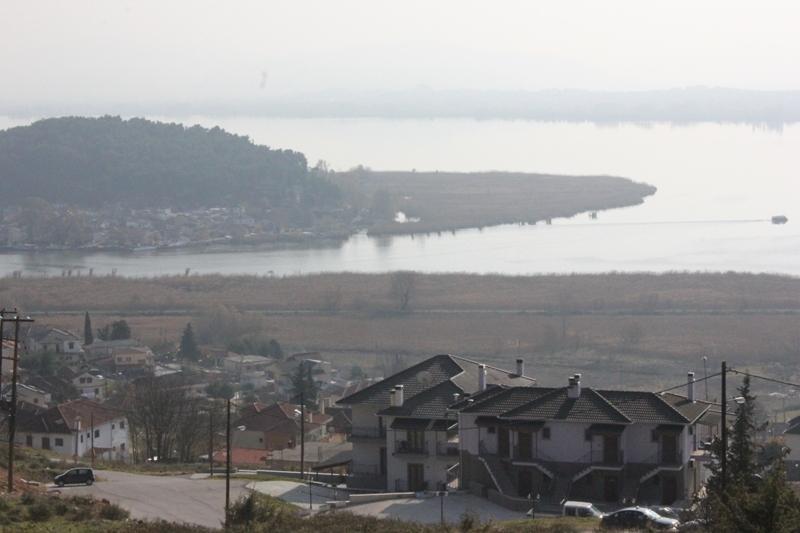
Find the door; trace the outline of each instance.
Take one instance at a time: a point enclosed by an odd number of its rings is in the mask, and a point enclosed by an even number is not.
[[[528,498],[533,490],[533,485],[532,474],[530,470],[520,470],[518,474],[518,496],[522,498]]]
[[[50,444],[50,438],[48,437],[42,437],[42,449],[49,450],[51,449]]]
[[[677,438],[675,434],[662,434],[661,462],[667,464],[673,464],[677,463]]]
[[[527,432],[518,432],[518,458],[524,460],[532,458],[532,434]]]
[[[498,455],[502,457],[509,457],[509,430],[506,428],[498,428]]]
[[[618,480],[616,476],[610,475],[604,477],[604,485],[603,489],[604,493],[604,500],[607,502],[616,502],[618,498]]]
[[[616,435],[603,435],[603,463],[608,464],[617,464],[619,461],[619,437]]]
[[[662,489],[662,498],[661,503],[665,505],[670,505],[676,501],[677,497],[677,479],[672,476],[664,476],[661,481]]]
[[[408,489],[415,492],[425,490],[424,473],[424,464],[417,464],[409,463],[407,466]]]
[[[382,446],[379,451],[379,475],[386,475],[387,467],[387,463],[386,448]]]
[[[33,439],[32,435],[27,435],[26,438],[26,446],[31,447],[33,447]]]

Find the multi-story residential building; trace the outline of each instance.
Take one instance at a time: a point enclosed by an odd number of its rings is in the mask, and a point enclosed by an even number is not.
[[[127,419],[124,413],[87,399],[79,399],[60,404],[47,410],[34,412],[22,411],[18,414],[18,424],[15,443],[33,448],[51,450],[67,456],[87,457],[94,451],[95,457],[101,457],[111,460],[127,460],[130,447]]]
[[[29,353],[49,353],[60,354],[64,362],[71,364],[79,362],[84,357],[84,350],[80,338],[76,335],[68,331],[43,325],[32,325],[27,329],[25,337],[25,344]]]
[[[94,373],[86,371],[81,373],[72,379],[72,383],[78,391],[81,396],[89,399],[102,400],[107,397],[107,393],[108,379],[98,373]]]
[[[569,499],[623,503],[642,502],[671,504],[678,500],[687,500],[701,485],[703,473],[692,457],[699,448],[697,425],[701,423],[711,404],[694,400],[694,376],[690,373],[687,397],[623,390],[599,390],[582,386],[580,374],[570,377],[567,387],[491,387],[450,407],[458,412],[462,488],[483,491],[492,501],[521,510],[529,508],[529,496],[537,494],[546,501],[556,503]]]
[[[535,380],[524,376],[523,360],[518,360],[516,372],[512,372],[484,365],[462,357],[449,355],[437,355],[345,397],[336,403],[351,407],[353,453],[349,483],[354,487],[393,491],[413,491],[437,488],[447,484],[456,474],[459,461],[459,448],[456,413],[447,408],[464,395],[484,390],[491,384],[508,386],[533,384]]]

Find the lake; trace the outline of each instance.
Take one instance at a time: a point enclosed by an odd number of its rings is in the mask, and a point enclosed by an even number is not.
[[[547,123],[527,121],[481,121],[462,119],[402,120],[376,119],[301,119],[190,117],[150,117],[159,120],[220,127],[249,137],[257,143],[303,151],[312,165],[320,158],[339,171],[361,164],[379,170],[439,170],[462,171],[497,170],[567,174],[609,174],[654,184],[660,190],[639,206],[600,212],[594,221],[586,213],[569,219],[555,219],[552,225],[511,225],[438,234],[373,238],[357,234],[341,245],[300,249],[223,248],[127,253],[97,253],[49,252],[0,254],[0,276],[21,270],[25,276],[60,275],[65,268],[102,275],[148,276],[183,273],[189,267],[193,273],[296,275],[319,272],[381,272],[405,269],[426,272],[461,272],[515,274],[626,271],[745,271],[800,275],[800,124],[773,129],[744,124],[621,124],[613,126],[584,123]],[[0,116],[0,129],[31,122]],[[775,215],[787,215],[788,225],[772,225],[769,219]]]

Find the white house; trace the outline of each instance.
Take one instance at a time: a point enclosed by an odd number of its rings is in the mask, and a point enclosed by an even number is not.
[[[639,391],[599,390],[582,386],[580,374],[570,377],[567,387],[487,387],[481,392],[452,406],[457,411],[461,450],[462,487],[483,491],[497,503],[522,510],[530,506],[527,501],[529,494],[539,494],[543,500],[558,503],[566,498],[591,501],[620,503],[641,502],[670,504],[679,500],[687,501],[701,485],[703,473],[692,457],[699,447],[696,428],[711,405],[694,399],[694,377],[690,374],[688,398],[675,395],[666,396]]]
[[[52,401],[50,393],[34,386],[21,383],[17,383],[17,401],[27,403],[33,406],[44,408],[48,407]],[[6,384],[2,390],[2,396],[3,400],[10,401],[12,396],[11,391],[11,384]]]
[[[95,456],[111,460],[127,460],[130,452],[130,442],[128,422],[124,413],[107,407],[88,399],[80,399],[67,402],[43,411],[31,412],[21,410],[18,414],[18,421],[15,443],[33,448],[51,450],[70,457],[89,457],[94,449]]]
[[[43,325],[32,325],[27,330],[25,338],[25,344],[28,352],[33,353],[49,353],[62,354],[62,358],[66,363],[70,364],[79,362],[84,357],[84,352],[81,340],[78,336],[71,332],[64,330]]]
[[[72,383],[78,391],[81,396],[85,398],[97,400],[104,400],[107,396],[108,379],[101,375],[88,372],[83,372],[72,379]]]
[[[350,485],[354,487],[393,491],[434,490],[452,481],[458,459],[458,434],[455,429],[456,414],[448,412],[448,406],[455,402],[455,394],[463,395],[478,390],[489,381],[508,385],[533,384],[534,380],[524,376],[522,360],[518,360],[516,373],[491,367],[461,357],[450,355],[437,355],[341,399],[336,403],[351,407],[352,415],[351,440],[353,444]]]

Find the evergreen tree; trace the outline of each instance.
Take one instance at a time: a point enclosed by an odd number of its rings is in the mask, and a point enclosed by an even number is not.
[[[728,454],[729,479],[734,483],[739,483],[751,488],[757,474],[756,455],[756,447],[754,442],[755,426],[754,416],[755,398],[750,392],[750,376],[746,375],[739,389],[735,419],[732,429]]]
[[[312,364],[300,363],[291,379],[292,384],[293,400],[299,402],[302,394],[304,402],[307,408],[311,408],[316,409],[318,389],[317,385],[312,376]]]
[[[112,324],[107,324],[103,327],[97,330],[97,335],[100,339],[108,341],[131,339],[131,329],[125,320],[114,321]]]
[[[192,361],[196,361],[199,360],[201,354],[197,344],[191,324],[192,323],[187,323],[181,338],[178,354],[180,358]]]
[[[268,344],[268,355],[276,359],[283,359],[284,354],[281,346],[277,340],[271,339]]]
[[[92,328],[90,315],[87,310],[84,319],[84,345],[89,345],[93,343],[94,337]]]

